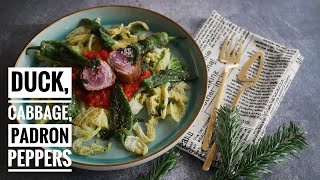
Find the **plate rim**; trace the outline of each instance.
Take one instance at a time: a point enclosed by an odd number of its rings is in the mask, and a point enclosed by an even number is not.
[[[151,154],[146,155],[132,161],[122,163],[114,164],[91,164],[75,161],[71,159],[73,167],[76,167],[91,170],[97,170],[101,171],[106,170],[114,170],[127,168],[139,165],[145,163],[154,159],[158,157],[173,148],[183,136],[187,131],[193,123],[200,112],[202,108],[200,108],[198,112],[191,119],[191,120],[185,129],[169,144],[164,146],[157,151]],[[18,56],[14,67],[16,67],[20,60],[23,53],[30,44],[38,35],[46,30],[56,23],[70,16],[78,13],[95,9],[104,8],[127,8],[136,9],[149,12],[161,17],[173,23],[174,24],[187,35],[200,53],[200,58],[206,69],[205,59],[203,53],[191,34],[180,25],[176,22],[168,17],[152,10],[144,8],[134,6],[122,5],[104,5],[102,6],[96,6],[79,10],[73,12],[63,16],[55,20],[41,30],[32,37],[26,44]],[[208,79],[208,74],[205,70],[205,79],[206,77],[204,92],[202,92],[206,95],[207,91]],[[201,106],[203,106],[205,99],[204,95],[200,102]],[[16,121],[17,124],[21,124],[17,118]],[[46,148],[39,147],[44,150]]]

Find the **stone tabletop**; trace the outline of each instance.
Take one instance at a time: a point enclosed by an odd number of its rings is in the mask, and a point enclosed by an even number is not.
[[[130,0],[123,1],[109,0],[40,0],[10,0],[6,1],[2,0],[0,4],[0,55],[1,79],[3,86],[0,90],[1,98],[1,139],[0,143],[1,149],[1,164],[0,179],[57,179],[88,179],[92,180],[123,179],[135,179],[138,174],[146,172],[150,168],[151,162],[139,166],[123,170],[104,172],[96,172],[73,168],[73,173],[37,174],[7,174],[7,125],[8,121],[7,116],[7,67],[14,65],[18,55],[28,41],[42,29],[55,20],[74,11],[96,6],[116,4],[136,6],[153,10],[171,18],[191,33],[195,33],[196,29],[200,26],[213,10],[215,10],[236,24],[252,32],[286,46],[299,49],[304,57],[304,61],[282,102],[279,108],[268,127],[268,132],[274,132],[280,124],[292,121],[300,122],[301,127],[308,133],[309,148],[300,154],[301,158],[287,161],[285,166],[281,167],[273,165],[269,167],[274,173],[260,176],[264,179],[288,179],[293,180],[298,179],[315,180],[320,179],[320,51],[320,0],[267,0],[248,0],[244,1],[234,0],[190,0],[180,1],[176,0],[164,1]],[[190,155],[182,152],[182,158],[178,165],[163,179],[208,179],[213,172],[205,172],[201,170],[202,162]]]

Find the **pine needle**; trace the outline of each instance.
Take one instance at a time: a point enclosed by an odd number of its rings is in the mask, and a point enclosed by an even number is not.
[[[241,179],[245,178],[252,179],[258,179],[257,173],[268,173],[272,172],[267,167],[271,163],[282,164],[284,160],[293,157],[297,157],[297,154],[308,146],[304,132],[302,132],[297,124],[290,122],[289,126],[282,125],[274,135],[267,135],[263,137],[259,143],[246,145],[237,139],[240,130],[241,122],[239,115],[239,111],[235,108],[231,108],[226,106],[218,110],[217,131],[218,133],[217,146],[222,158],[222,162],[216,174],[215,179]]]
[[[232,176],[234,172],[234,167],[237,165],[241,158],[241,153],[244,149],[246,147],[244,143],[238,141],[238,137],[240,130],[242,124],[240,119],[239,110],[235,108],[231,108],[224,106],[219,109],[217,113],[217,117],[218,117],[217,121],[218,125],[217,133],[217,145],[218,149],[221,153],[221,157],[223,161],[219,168],[217,172],[216,179],[220,179],[223,180],[228,178]]]
[[[279,164],[286,159],[293,157],[297,157],[297,154],[308,146],[305,135],[300,129],[298,125],[292,122],[290,122],[289,126],[282,125],[274,135],[270,136],[271,135],[264,136],[258,144],[252,144],[245,150],[241,160],[241,164],[236,172],[234,177],[241,177],[250,176],[258,178],[255,174],[258,173],[267,173],[272,172],[266,167],[270,164],[274,163]]]
[[[139,177],[140,180],[159,180],[167,173],[173,168],[174,168],[177,163],[181,157],[179,152],[178,152],[177,148],[174,148],[172,149],[160,157],[155,160],[152,165],[152,167],[148,174],[146,175],[144,175],[140,174]]]

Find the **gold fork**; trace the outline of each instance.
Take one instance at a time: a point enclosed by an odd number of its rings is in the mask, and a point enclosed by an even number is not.
[[[250,82],[248,83],[243,85],[239,90],[233,102],[232,106],[235,107],[236,107],[239,101],[241,96],[244,92],[247,89],[255,86],[261,74],[264,63],[264,54],[262,51],[258,51],[251,57],[243,67],[239,73],[238,76],[238,80],[242,82]],[[217,147],[216,142],[215,142],[209,152],[203,166],[203,170],[208,171],[217,152]],[[258,60],[258,57],[260,61],[259,63],[259,67],[256,76],[252,78],[247,78],[246,75],[249,69],[252,65],[257,58]]]
[[[238,66],[239,64],[240,59],[242,50],[242,41],[240,41],[237,45],[238,39],[236,39],[236,41],[233,48],[232,49],[233,42],[233,38],[231,38],[230,43],[228,48],[228,44],[229,36],[227,36],[225,40],[222,48],[220,52],[219,61],[222,63],[228,63],[224,70],[223,76],[214,104],[213,103],[211,114],[206,131],[203,142],[202,147],[203,150],[206,151],[208,150],[215,124],[216,116],[216,109],[220,109],[220,104],[223,92],[224,92],[224,87],[226,83],[226,80],[230,70]]]

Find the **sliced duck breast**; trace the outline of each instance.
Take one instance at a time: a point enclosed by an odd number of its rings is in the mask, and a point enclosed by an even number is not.
[[[112,51],[109,55],[109,57],[107,61],[109,64],[114,70],[116,74],[118,80],[124,83],[130,83],[136,80],[140,77],[141,73],[141,62],[140,60],[135,63],[137,64],[134,65],[130,62],[126,56],[117,51]]]
[[[116,77],[114,72],[113,72],[111,67],[105,61],[101,61],[100,59],[100,65],[95,69],[91,69],[87,67],[85,67],[82,73],[83,85],[86,90],[91,91],[95,91],[99,90],[112,86],[115,82]]]

